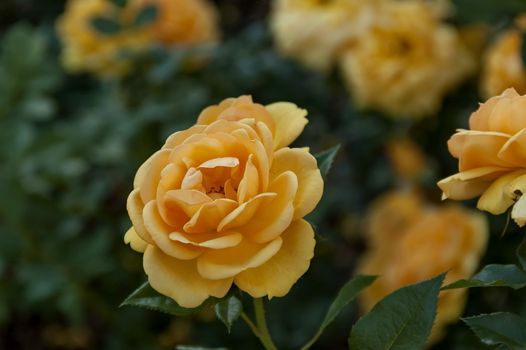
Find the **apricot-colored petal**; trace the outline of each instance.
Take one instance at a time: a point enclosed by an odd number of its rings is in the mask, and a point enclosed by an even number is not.
[[[138,235],[133,227],[131,227],[126,233],[124,237],[124,240],[125,244],[130,244],[130,246],[134,251],[138,252],[143,253],[148,245],[148,243],[146,242]]]
[[[189,137],[195,134],[202,133],[207,127],[203,125],[195,125],[191,127],[191,128],[173,133],[173,134],[168,137],[162,149],[171,149],[181,144]]]
[[[502,160],[521,167],[526,163],[526,129],[522,129],[521,131],[514,135],[504,144],[499,153],[498,156]]]
[[[498,167],[483,167],[458,173],[441,180],[437,184],[439,188],[443,191],[442,199],[450,198],[456,200],[464,200],[473,198],[483,193],[497,177],[510,170]]]
[[[147,159],[138,169],[134,178],[133,185],[134,189],[139,188],[144,181],[145,177],[149,170],[151,163],[151,162],[153,155]]]
[[[198,247],[171,240],[169,236],[171,232],[175,231],[173,227],[167,225],[162,219],[158,211],[156,201],[151,201],[145,205],[143,213],[145,227],[146,227],[156,245],[166,254],[175,258],[183,260],[188,260],[196,258],[202,253],[203,249]]]
[[[199,209],[184,226],[184,231],[190,233],[199,233],[211,231],[216,231],[219,224],[224,217],[237,207],[237,202],[226,198],[221,198],[202,205]]]
[[[241,243],[234,247],[218,250],[208,250],[199,257],[197,264],[198,270],[201,276],[210,279],[220,279],[232,277],[249,268],[258,267],[266,262],[279,251],[282,244],[282,239],[278,237],[266,244],[259,244],[253,243],[245,239]]]
[[[228,230],[245,225],[250,221],[259,208],[261,204],[266,201],[268,202],[275,198],[278,195],[275,193],[271,193],[267,192],[258,195],[249,200],[249,201],[242,204],[225,217],[218,225],[218,231]]]
[[[221,233],[213,232],[201,234],[187,234],[180,232],[172,232],[169,236],[170,239],[179,242],[212,249],[222,249],[236,246],[240,243],[242,239],[242,234],[235,232],[230,232],[222,234]]]
[[[187,170],[187,171],[182,181],[181,182],[181,189],[186,190],[204,190],[202,183],[203,183],[203,176],[202,172],[193,167],[192,167]]]
[[[294,220],[300,219],[312,211],[316,206],[322,197],[324,185],[322,177],[317,165],[317,161],[307,150],[298,148],[282,148],[275,153],[273,164],[270,172],[271,179],[286,171],[290,170],[296,174],[298,181],[298,190],[293,202],[295,211],[294,216]]]
[[[146,203],[156,198],[157,188],[159,182],[161,178],[161,171],[169,164],[170,151],[166,149],[157,152],[151,157],[149,165],[148,170],[145,175],[143,181],[139,184],[139,188],[142,201]]]
[[[520,176],[525,174],[526,171],[522,170],[523,171],[515,171],[500,177],[493,182],[484,192],[479,199],[477,204],[477,208],[491,213],[497,215],[504,213],[514,202],[515,198],[514,194],[509,192],[508,189],[509,185]]]
[[[459,170],[464,171],[477,168],[493,166],[505,167],[514,165],[505,161],[498,157],[500,150],[509,139],[509,135],[491,132],[469,132],[457,133],[452,136],[448,143],[450,149],[452,154],[458,154],[459,162]]]
[[[246,162],[244,174],[242,179],[238,187],[237,197],[238,203],[243,203],[255,196],[258,192],[259,188],[259,179],[258,170],[254,164],[253,160],[255,155],[251,154]]]
[[[498,102],[499,102],[503,99],[507,99],[517,97],[520,95],[513,88],[509,88],[504,91],[501,95],[492,97],[485,102],[481,104],[478,110],[472,113],[469,121],[470,129],[475,130],[487,131],[492,130],[490,126],[490,119],[493,113],[493,111]]]
[[[150,284],[153,288],[162,294],[174,299],[181,306],[187,308],[194,308],[199,306],[210,296],[220,298],[226,295],[230,288],[232,283],[232,278],[217,280],[204,279],[197,271],[196,260],[180,260],[169,256],[165,254],[155,246],[148,246],[144,254],[143,265]]]
[[[277,193],[277,195],[272,201],[268,201],[261,203],[256,213],[250,221],[245,226],[237,228],[236,231],[243,233],[245,237],[256,243],[266,243],[276,238],[289,226],[293,219],[294,213],[293,201],[297,191],[298,183],[296,175],[290,171],[286,171],[277,177],[269,186],[269,192]]]
[[[197,190],[171,190],[166,193],[164,199],[166,207],[177,206],[190,218],[200,209],[203,204],[212,202],[211,198],[202,192]]]
[[[141,199],[139,189],[134,189],[130,194],[127,199],[127,211],[133,226],[136,232],[142,239],[148,243],[153,244],[153,240],[148,232],[144,226],[143,215],[144,204]]]
[[[261,266],[243,271],[235,277],[235,284],[242,290],[246,292],[253,297],[262,297],[266,295],[270,298],[277,296],[279,297],[287,294],[291,288],[308,269],[312,258],[314,254],[315,241],[314,236],[314,232],[310,224],[304,220],[299,220],[292,223],[290,227],[282,234],[283,244],[277,254]]]
[[[234,157],[219,157],[221,158],[217,158],[211,159],[205,162],[198,166],[198,169],[204,168],[213,169],[211,168],[222,167],[226,167],[231,168],[235,167],[239,165],[239,159],[238,159]]]
[[[262,122],[257,122],[256,125],[256,130],[263,145],[266,151],[268,159],[269,158],[271,158],[274,150],[274,142],[272,133],[266,124]]]
[[[272,117],[275,123],[274,142],[274,149],[276,150],[289,145],[301,134],[308,121],[306,117],[308,113],[306,110],[298,108],[298,106],[292,103],[286,102],[279,102],[268,105],[265,107]]]

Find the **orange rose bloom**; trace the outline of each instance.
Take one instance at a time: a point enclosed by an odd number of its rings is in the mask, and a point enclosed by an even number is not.
[[[471,115],[469,122],[470,130],[459,130],[448,140],[448,147],[451,154],[459,160],[459,173],[453,175],[438,182],[438,186],[442,189],[444,199],[449,198],[460,200],[468,199],[480,196],[477,207],[493,214],[502,214],[513,204],[512,217],[521,227],[526,221],[526,202],[523,194],[526,190],[526,119],[523,112],[526,107],[526,96],[521,96],[513,89],[508,89],[500,95],[492,98],[480,105],[479,109]]]
[[[445,281],[446,284],[465,278],[469,278],[476,270],[481,256],[484,252],[488,236],[487,223],[482,215],[454,206],[443,208],[426,207],[422,199],[415,194],[394,192],[378,200],[368,215],[373,228],[379,225],[384,229],[380,236],[373,230],[367,231],[371,249],[362,259],[358,271],[364,274],[380,275],[380,278],[361,294],[359,300],[363,309],[366,313],[382,298],[400,288],[435,276],[443,272],[448,271]],[[432,344],[442,337],[446,325],[457,320],[462,313],[466,302],[467,290],[459,289],[440,292],[436,320],[429,340]],[[386,225],[379,222],[386,220],[393,222],[399,221],[400,225]],[[400,212],[393,210],[395,203],[404,209]]]
[[[170,136],[163,147],[140,167],[134,180],[134,188],[128,199],[128,210],[133,226],[126,234],[125,239],[136,250],[144,253],[144,268],[152,287],[187,308],[196,307],[210,296],[223,297],[233,284],[254,297],[286,295],[296,281],[305,273],[313,256],[315,242],[313,228],[302,218],[314,209],[322,195],[323,181],[315,159],[306,149],[287,147],[302,131],[306,123],[306,111],[291,103],[282,102],[265,106],[253,103],[251,97],[243,96],[236,99],[228,99],[215,106],[208,107],[201,113],[195,126]]]

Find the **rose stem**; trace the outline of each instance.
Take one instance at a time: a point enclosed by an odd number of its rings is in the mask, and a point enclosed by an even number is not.
[[[260,333],[260,337],[259,338],[266,350],[277,350],[277,349],[272,340],[269,332],[265,317],[265,312],[263,300],[262,298],[254,298],[254,310],[256,319],[256,323]]]

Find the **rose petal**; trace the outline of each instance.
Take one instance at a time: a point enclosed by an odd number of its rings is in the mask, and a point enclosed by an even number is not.
[[[130,244],[130,246],[134,251],[138,252],[143,253],[148,245],[148,243],[146,242],[138,235],[133,227],[131,227],[126,233],[124,237],[124,240],[125,244]]]
[[[310,224],[304,220],[297,220],[280,236],[283,240],[283,244],[277,254],[261,266],[243,271],[235,277],[235,284],[242,290],[246,292],[253,297],[262,297],[266,295],[270,298],[277,296],[283,296],[287,294],[291,288],[308,269],[314,253],[315,240],[314,239],[314,232]]]
[[[188,260],[196,258],[203,252],[202,248],[170,240],[169,236],[171,232],[176,230],[172,227],[167,225],[162,219],[158,211],[156,201],[150,201],[145,207],[143,212],[144,222],[146,228],[150,234],[156,246],[160,248],[164,253],[178,259],[184,260]]]
[[[238,206],[237,202],[226,198],[217,199],[212,202],[203,204],[199,209],[184,226],[184,231],[190,233],[202,233],[212,231],[216,232],[219,224],[221,220]]]
[[[274,149],[276,150],[289,145],[301,134],[308,121],[306,117],[308,112],[304,109],[301,109],[295,104],[287,102],[279,102],[268,105],[265,107],[272,117],[275,123],[274,142]]]
[[[143,181],[139,184],[139,188],[142,201],[146,203],[156,198],[157,188],[159,182],[161,178],[161,173],[163,169],[169,164],[170,150],[160,150],[153,155],[150,159],[149,167],[144,177]]]
[[[282,244],[282,239],[278,237],[272,241],[266,244],[259,244],[253,243],[245,239],[241,243],[234,247],[218,250],[208,250],[201,255],[198,259],[197,265],[200,275],[209,279],[220,279],[232,277],[244,270],[262,265],[278,252]]]
[[[508,169],[497,167],[483,167],[457,173],[442,180],[437,183],[439,188],[443,191],[442,200],[449,198],[456,200],[464,200],[473,198],[483,193],[488,188],[495,178],[509,171]]]
[[[144,255],[143,265],[150,284],[153,288],[162,294],[174,299],[181,306],[187,308],[194,308],[200,305],[210,296],[220,298],[226,295],[230,288],[232,283],[232,278],[217,280],[204,279],[197,271],[196,260],[180,260],[170,257],[154,246],[148,246]]]
[[[258,195],[249,200],[249,201],[242,204],[237,208],[233,210],[230,214],[226,215],[223,220],[219,223],[218,228],[219,232],[226,230],[228,230],[245,225],[249,222],[260,207],[261,203],[270,201],[278,195],[275,193],[271,193],[267,192]]]
[[[524,166],[526,163],[526,129],[522,129],[521,131],[514,135],[504,144],[499,153],[498,156],[502,160],[520,167]]]
[[[296,174],[298,181],[298,190],[293,202],[295,211],[294,216],[294,220],[300,219],[312,211],[316,206],[322,197],[324,185],[322,177],[315,158],[305,149],[293,148],[282,148],[275,153],[274,161],[270,172],[271,179],[284,172],[290,170]]]
[[[144,204],[141,199],[139,189],[134,189],[130,194],[127,199],[127,211],[133,226],[136,232],[142,239],[148,243],[153,244],[153,240],[148,232],[144,226],[143,215]]]
[[[236,231],[243,233],[245,237],[256,243],[266,243],[276,238],[289,226],[293,219],[294,211],[293,201],[297,192],[298,184],[296,175],[290,171],[286,171],[277,177],[269,186],[269,191],[278,195],[271,201],[261,203],[259,208],[254,216],[245,226],[236,228]]]
[[[516,195],[509,192],[508,188],[510,184],[520,176],[525,174],[526,170],[522,170],[520,171],[515,171],[500,177],[493,182],[484,192],[479,199],[477,206],[478,209],[486,211],[496,215],[502,214],[514,203]]]
[[[169,236],[170,239],[179,242],[212,249],[222,249],[237,246],[242,240],[242,234],[235,232],[231,232],[223,234],[215,232],[200,234],[187,234],[180,232],[172,232]]]
[[[259,187],[259,179],[258,170],[253,162],[254,156],[255,155],[251,154],[246,162],[244,174],[242,179],[239,185],[237,193],[237,199],[238,203],[243,203],[252,198],[258,193]]]

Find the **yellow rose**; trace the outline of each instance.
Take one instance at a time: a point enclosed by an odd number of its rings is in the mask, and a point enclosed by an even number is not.
[[[512,217],[521,227],[526,221],[526,197],[521,195],[526,192],[526,137],[526,122],[524,116],[524,108],[526,108],[526,96],[520,96],[513,88],[504,91],[501,95],[491,98],[485,103],[481,104],[478,110],[471,115],[469,122],[470,130],[459,130],[448,140],[448,147],[451,154],[459,160],[459,173],[453,175],[440,181],[438,185],[442,190],[444,199],[449,198],[460,200],[468,199],[480,196],[477,207],[493,214],[502,214],[513,204]]]
[[[291,287],[308,269],[315,245],[313,229],[303,217],[314,209],[322,195],[323,181],[315,159],[305,148],[287,148],[302,131],[307,122],[306,111],[291,103],[281,102],[265,106],[253,103],[251,97],[243,96],[236,99],[228,99],[217,105],[206,108],[201,114],[196,125],[186,130],[172,134],[161,149],[148,159],[138,170],[127,206],[133,226],[125,235],[125,240],[137,251],[144,252],[143,265],[151,286],[161,293],[172,298],[183,307],[196,307],[210,296],[223,297],[234,284],[253,297],[286,295]]]
[[[353,40],[357,38],[368,24],[374,17],[374,6],[379,0],[285,0],[274,0],[272,8],[271,20],[270,24],[278,50],[285,55],[296,58],[308,67],[324,71],[330,68],[344,48],[352,44]]]
[[[492,45],[488,49],[484,56],[480,87],[482,95],[486,98],[501,94],[506,89],[512,87],[522,94],[526,93],[526,72],[521,53],[521,49],[523,41],[522,37],[523,35],[522,31],[518,29],[510,29],[500,35]]]
[[[125,8],[120,8],[108,0],[68,0],[65,12],[57,21],[57,30],[64,46],[62,56],[63,65],[69,72],[91,72],[103,77],[114,78],[128,73],[132,67],[130,61],[122,54],[142,52],[153,43],[168,45],[180,44],[185,45],[214,41],[217,37],[217,16],[212,6],[204,0],[129,0]],[[140,26],[134,24],[135,19],[142,9],[149,4],[154,4],[158,6],[158,17],[151,23]],[[121,28],[115,33],[100,33],[92,26],[92,20],[97,17],[103,17],[113,21]]]
[[[401,118],[414,118],[433,114],[438,110],[445,95],[473,72],[475,68],[474,59],[463,45],[455,28],[442,22],[441,16],[435,7],[421,1],[385,1],[380,11],[376,14],[377,18],[356,44],[342,55],[341,64],[346,82],[356,104],[362,107],[370,107],[375,108],[391,116]]]
[[[190,45],[217,41],[219,38],[219,17],[216,8],[207,0],[130,0],[132,6],[137,6],[139,9],[146,5],[153,4],[159,6],[158,17],[152,25],[153,36],[155,40],[165,45]]]
[[[398,219],[407,224],[402,230],[400,225],[389,231],[382,232],[382,241],[372,231],[368,231],[368,237],[371,241],[371,249],[362,259],[359,265],[359,273],[378,275],[381,277],[360,295],[360,304],[365,312],[369,311],[379,300],[401,287],[433,277],[443,272],[448,271],[445,281],[446,285],[462,278],[469,278],[476,270],[481,256],[484,252],[488,237],[487,223],[482,215],[454,206],[442,208],[425,207],[422,199],[415,194],[393,192],[379,200],[368,215],[373,220],[397,220],[398,212],[386,208],[392,207],[395,200],[400,205],[411,208],[412,218],[408,217],[409,211],[405,210]],[[467,290],[460,289],[440,292],[436,320],[428,343],[434,343],[442,337],[446,325],[457,320],[462,313],[466,302]],[[415,203],[420,203],[419,211],[414,209]]]
[[[387,155],[397,175],[403,179],[410,180],[416,180],[422,176],[426,169],[426,158],[424,154],[417,144],[406,138],[390,140],[387,144]]]

